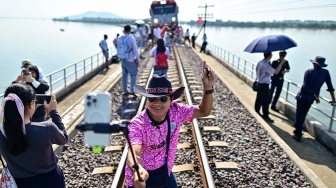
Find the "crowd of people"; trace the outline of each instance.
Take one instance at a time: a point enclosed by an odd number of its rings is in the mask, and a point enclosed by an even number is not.
[[[5,91],[2,103],[2,121],[0,124],[0,156],[5,160],[8,169],[14,179],[17,186],[21,188],[27,187],[52,187],[57,188],[66,187],[64,174],[58,164],[58,158],[54,152],[52,144],[63,145],[68,141],[68,136],[61,118],[57,110],[57,104],[56,97],[51,93],[51,98],[50,102],[45,101],[41,104],[36,104],[36,94],[45,94],[49,89],[49,85],[44,76],[42,69],[34,64],[29,60],[24,60],[21,67],[22,71],[15,81],[10,84]],[[52,121],[45,121],[48,114]]]
[[[182,28],[173,25],[169,28],[166,24],[161,28],[157,26],[152,32],[138,25],[136,30],[132,34],[130,25],[125,25],[121,37],[118,33],[113,40],[113,44],[117,49],[117,56],[121,58],[122,78],[122,90],[125,95],[137,93],[147,98],[145,109],[134,117],[128,127],[129,147],[133,148],[129,151],[125,174],[127,187],[178,187],[175,177],[172,171],[176,153],[180,128],[183,122],[190,122],[195,118],[208,116],[212,111],[215,76],[212,70],[203,61],[202,68],[203,95],[199,105],[188,105],[175,102],[184,93],[184,86],[173,91],[172,85],[167,76],[168,62],[171,52],[171,44],[180,43],[182,38],[195,48],[195,33],[190,37],[189,29],[183,34]],[[51,93],[51,100],[42,104],[36,104],[36,94],[45,94],[49,89],[49,85],[41,68],[34,64],[29,60],[24,60],[21,64],[22,71],[15,81],[6,89],[2,103],[2,121],[0,125],[0,152],[6,163],[18,187],[66,187],[63,173],[58,164],[58,159],[53,150],[52,144],[64,145],[68,140],[68,136],[61,118],[57,111],[57,105],[56,96]],[[276,106],[284,83],[284,75],[290,71],[289,61],[285,59],[287,51],[279,51],[279,58],[271,62],[272,52],[264,52],[264,58],[256,65],[258,87],[254,110],[268,122],[274,122],[269,116],[269,108],[276,112],[280,112]],[[304,82],[296,97],[297,103],[295,127],[293,138],[300,143],[305,118],[313,102],[319,103],[319,96],[321,87],[325,82],[332,98],[330,103],[335,103],[334,90],[324,57],[318,56],[312,60],[313,67],[305,72]],[[153,68],[154,72],[146,88],[136,85],[138,70],[140,66],[141,58],[138,50],[148,43],[148,38],[155,44],[149,55],[154,58]],[[106,60],[106,69],[108,69],[108,62],[109,58],[107,42],[108,36],[104,34],[104,39],[99,43]],[[207,37],[205,33],[200,51],[204,53],[207,43]],[[46,121],[46,115],[51,117],[51,121]]]
[[[284,77],[285,73],[289,72],[290,68],[289,63],[285,58],[288,53],[285,51],[279,51],[279,58],[271,63],[270,61],[272,57],[272,52],[268,52],[264,53],[264,58],[257,63],[256,69],[258,86],[254,109],[261,116],[268,122],[273,123],[274,121],[269,116],[269,106],[274,112],[279,112],[276,106],[283,87]],[[303,134],[304,121],[310,108],[314,101],[318,104],[320,102],[319,97],[321,87],[325,82],[330,93],[331,99],[330,103],[335,103],[335,99],[334,90],[329,72],[329,71],[323,67],[327,67],[326,60],[324,57],[318,56],[313,60],[311,60],[313,67],[305,72],[303,84],[295,98],[297,100],[296,111],[296,118],[294,126],[293,137],[296,141],[300,142]],[[261,108],[263,113],[259,113]],[[275,89],[276,89],[274,97],[273,96]]]

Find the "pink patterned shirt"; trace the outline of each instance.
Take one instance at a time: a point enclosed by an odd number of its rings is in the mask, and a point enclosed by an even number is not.
[[[129,136],[131,144],[142,144],[142,150],[141,159],[143,163],[146,170],[154,170],[164,165],[166,156],[166,142],[168,130],[168,126],[167,121],[162,124],[158,130],[151,125],[151,121],[146,112],[146,110],[144,110],[134,118],[132,120],[128,127],[129,129]],[[185,121],[191,122],[195,110],[194,106],[172,102],[169,113],[171,132],[171,136],[169,148],[168,159],[168,175],[172,170],[173,166],[177,147],[180,128],[181,124]],[[128,186],[132,186],[132,173],[129,167],[127,161],[125,176],[126,174],[126,182]]]

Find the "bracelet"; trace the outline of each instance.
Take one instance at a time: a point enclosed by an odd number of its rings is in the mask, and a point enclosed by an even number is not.
[[[209,90],[204,90],[205,94],[210,94],[214,93],[214,89],[213,88]]]

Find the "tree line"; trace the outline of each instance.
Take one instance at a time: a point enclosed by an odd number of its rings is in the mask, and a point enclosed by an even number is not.
[[[208,26],[213,26],[234,27],[249,27],[270,28],[297,28],[318,29],[336,29],[336,21],[324,21],[308,20],[304,21],[296,20],[289,20],[279,21],[265,22],[267,21],[261,22],[248,22],[230,21],[232,20],[227,21],[223,21],[219,19],[215,20],[217,21],[207,21],[206,24]],[[187,22],[183,21],[180,21],[180,23],[192,25],[199,25],[197,21],[191,21]]]

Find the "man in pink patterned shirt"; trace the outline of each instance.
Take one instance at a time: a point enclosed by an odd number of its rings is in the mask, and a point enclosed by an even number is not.
[[[173,92],[171,82],[167,79],[166,75],[160,76],[154,74],[148,85],[147,89],[137,85],[134,88],[137,93],[147,97],[146,109],[133,118],[128,126],[130,141],[137,164],[139,168],[140,180],[135,169],[135,164],[131,154],[131,149],[129,151],[125,174],[128,187],[133,188],[143,187],[147,186],[152,187],[177,187],[177,183],[172,172],[178,142],[178,138],[181,124],[185,121],[191,122],[193,118],[208,116],[211,112],[213,101],[213,87],[215,80],[213,72],[208,68],[203,68],[202,80],[204,91],[203,97],[199,105],[195,106],[174,102],[173,100],[179,98],[183,93],[185,87],[181,87]],[[202,66],[205,67],[205,61]]]

